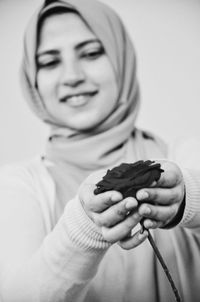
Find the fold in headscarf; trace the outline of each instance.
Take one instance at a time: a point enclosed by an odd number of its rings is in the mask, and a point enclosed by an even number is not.
[[[56,182],[65,182],[65,187],[68,186],[68,181],[71,176],[70,185],[73,192],[80,183],[91,171],[108,168],[127,159],[125,157],[128,141],[134,131],[136,118],[139,105],[139,89],[136,74],[136,59],[134,47],[124,26],[121,20],[113,10],[103,3],[93,0],[64,0],[62,1],[46,1],[46,5],[41,6],[33,16],[29,24],[25,33],[24,50],[24,55],[22,65],[22,82],[26,96],[30,106],[38,117],[50,125],[50,135],[51,139],[48,140],[46,150],[46,157],[52,162],[57,164],[52,166],[51,172]],[[91,30],[101,42],[112,65],[116,76],[119,92],[119,96],[116,102],[116,107],[114,111],[105,121],[96,128],[88,132],[80,132],[67,128],[56,122],[46,109],[45,104],[40,97],[36,87],[36,68],[35,55],[37,47],[37,33],[38,21],[45,11],[57,7],[73,8],[82,18]]]

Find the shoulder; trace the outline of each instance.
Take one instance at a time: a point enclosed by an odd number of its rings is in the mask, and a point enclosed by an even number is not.
[[[53,182],[45,166],[40,158],[34,158],[34,159],[17,163],[4,165],[0,167],[0,195],[5,194],[9,195],[22,196],[33,196],[37,197],[43,195],[50,194],[53,189]]]
[[[30,184],[31,176],[28,170],[28,168],[29,162],[19,162],[21,163],[16,163],[8,164],[1,166],[0,171],[0,187],[1,189],[4,188],[9,185],[12,187],[12,186],[16,186],[20,184],[21,182],[21,185],[29,182]]]
[[[36,179],[41,179],[46,170],[40,158],[35,158],[33,159],[28,161],[24,161],[16,163],[9,164],[3,165],[0,168],[0,184],[8,182],[13,183],[11,182],[17,183],[15,182],[20,183],[20,182],[28,185],[33,184]]]
[[[170,154],[170,159],[177,162],[181,167],[191,169],[200,170],[199,153],[200,155],[200,136],[194,136],[186,137],[181,136],[183,137],[179,137],[174,141],[170,144],[170,150],[169,156]]]
[[[5,165],[0,167],[0,208],[5,210],[6,209],[13,211],[14,207],[18,212],[20,211],[29,215],[33,215],[33,213],[37,213],[37,215],[42,215],[43,219],[44,219],[47,230],[50,230],[54,223],[53,219],[53,213],[55,204],[55,187],[53,181],[48,172],[43,162],[39,157],[29,161],[12,164]]]

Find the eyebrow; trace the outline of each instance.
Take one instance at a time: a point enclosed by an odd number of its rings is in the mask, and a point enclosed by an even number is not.
[[[100,40],[98,39],[91,39],[78,43],[75,47],[75,49],[78,50],[87,45],[93,43],[97,43],[101,44]],[[36,54],[36,58],[40,57],[40,56],[48,54],[53,55],[58,55],[59,53],[59,51],[55,49],[50,49],[48,50],[40,51]]]
[[[74,48],[79,49],[85,46],[86,45],[93,43],[97,43],[101,44],[100,40],[96,39],[89,39],[91,40],[87,40],[80,43]]]

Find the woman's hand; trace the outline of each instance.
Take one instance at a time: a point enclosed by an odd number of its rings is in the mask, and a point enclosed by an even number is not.
[[[97,195],[93,194],[96,187],[94,183],[97,183],[102,177],[105,173],[94,173],[88,177],[86,181],[82,184],[79,190],[79,197],[85,211],[90,218],[99,228],[105,240],[109,242],[114,243],[118,242],[124,249],[129,249],[137,246],[147,238],[147,231],[140,235],[140,231],[133,233],[132,231],[142,218],[138,212],[138,203],[136,199],[132,197],[128,197],[123,200],[122,194],[116,191],[108,191]]]
[[[169,161],[159,161],[164,171],[161,176],[157,183],[153,184],[151,188],[147,188],[139,190],[136,195],[138,201],[143,203],[139,207],[139,214],[145,218],[143,224],[145,228],[154,228],[163,227],[172,221],[175,217],[184,199],[185,189],[182,173],[178,166],[174,163]]]

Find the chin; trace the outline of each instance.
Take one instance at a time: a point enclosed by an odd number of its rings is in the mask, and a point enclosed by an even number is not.
[[[71,128],[75,129],[73,130],[84,131],[91,131],[95,129],[101,122],[102,121],[100,121],[96,118],[94,118],[94,115],[92,120],[88,118],[85,118],[81,120],[77,121],[77,124],[74,120],[72,124],[71,122]]]

